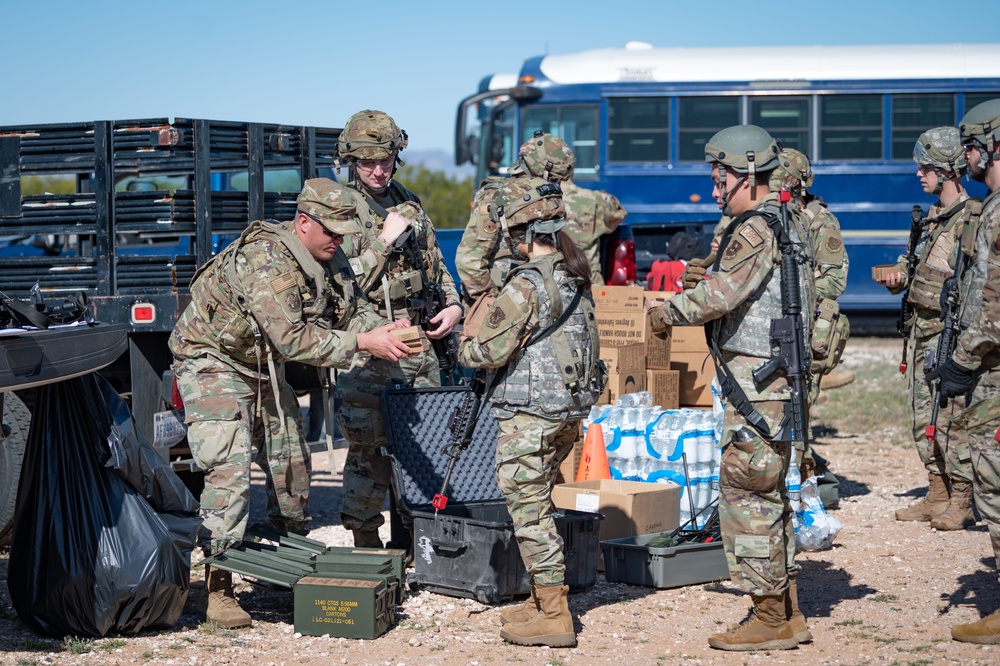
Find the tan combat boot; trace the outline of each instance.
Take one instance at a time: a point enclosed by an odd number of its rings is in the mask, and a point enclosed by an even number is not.
[[[975,520],[972,509],[972,499],[973,491],[972,484],[968,482],[962,483],[952,481],[950,499],[946,510],[929,521],[932,528],[943,531],[962,530],[975,524]]]
[[[575,647],[577,643],[572,616],[568,607],[568,585],[559,586],[536,586],[535,591],[539,606],[540,612],[526,622],[515,624],[510,622],[502,627],[500,635],[506,641],[521,645],[541,645],[553,647]]]
[[[1000,644],[1000,609],[990,615],[974,623],[956,625],[951,628],[952,638],[957,641],[981,644]]]
[[[813,637],[808,628],[805,616],[802,614],[799,608],[797,594],[797,584],[794,582],[790,583],[786,599],[786,616],[795,638],[799,644],[807,643],[812,641]]]
[[[771,596],[753,596],[754,606],[748,618],[726,633],[711,636],[708,640],[710,646],[717,649],[736,651],[779,649],[783,650],[797,648],[798,642],[789,623],[785,618],[786,594]]]
[[[844,371],[835,371],[822,376],[820,380],[820,389],[827,390],[842,387],[855,381],[855,374],[851,371],[848,370]]]
[[[942,513],[948,508],[950,496],[949,488],[950,484],[947,477],[932,473],[928,473],[929,484],[927,494],[922,500],[909,507],[896,511],[895,516],[897,521],[909,521],[928,522]]]
[[[504,609],[500,616],[502,625],[527,622],[536,616],[540,611],[533,578],[530,582],[531,589],[529,597],[520,605]]]
[[[354,545],[358,548],[375,548],[379,549],[383,548],[383,543],[377,529],[357,530],[352,530],[354,538]]]
[[[207,598],[206,621],[222,629],[232,629],[252,626],[252,621],[248,613],[241,608],[235,598],[232,583],[232,577],[230,572],[208,567],[206,577],[206,588]]]

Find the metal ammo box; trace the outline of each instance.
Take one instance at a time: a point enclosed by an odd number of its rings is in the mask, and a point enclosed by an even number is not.
[[[345,547],[327,547],[323,542],[258,525],[247,528],[244,542],[204,560],[206,565],[239,574],[261,584],[292,589],[294,596],[294,623],[297,631],[310,635],[328,635],[336,637],[373,639],[388,630],[395,623],[395,605],[402,602],[405,592],[402,580],[405,551],[390,549],[372,549]]]
[[[297,633],[313,636],[328,635],[338,637],[373,640],[387,631],[395,623],[395,611],[392,602],[393,594],[383,580],[361,580],[350,578],[331,578],[314,576],[300,578],[294,587],[294,628]]]
[[[467,387],[413,388],[392,387],[384,390],[382,398],[390,447],[385,453],[393,459],[393,482],[398,502],[411,512],[414,520],[414,570],[407,575],[407,584],[450,596],[473,598],[490,605],[530,592],[529,580],[516,544],[512,521],[495,479],[496,420],[490,415],[488,405],[481,411],[472,442],[455,465],[446,493],[450,501],[442,511],[435,511],[430,502],[440,490],[450,460],[444,451],[450,440],[449,420],[471,390]],[[590,589],[596,582],[601,514],[572,511],[558,511],[554,520],[565,547],[566,583],[574,593]]]

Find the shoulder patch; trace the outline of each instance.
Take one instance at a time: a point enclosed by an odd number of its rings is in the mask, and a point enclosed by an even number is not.
[[[506,319],[506,315],[502,308],[494,306],[489,316],[489,325],[492,327],[496,327],[500,325]]]
[[[279,294],[295,286],[296,282],[294,276],[289,273],[271,279],[271,287],[275,294]]]
[[[738,234],[745,239],[749,243],[751,247],[755,248],[761,245],[764,241],[756,229],[748,225],[745,225]]]
[[[1000,233],[994,237],[993,242],[991,246],[991,254],[996,255],[1000,255]]]
[[[832,236],[827,239],[826,245],[828,250],[832,252],[838,252],[842,246],[842,241],[836,237]]]
[[[483,231],[487,233],[492,234],[496,233],[497,229],[497,224],[489,217],[488,210],[486,216],[482,223],[482,227]]]
[[[731,239],[723,255],[725,259],[730,260],[737,256],[743,248],[742,244],[739,240]]]

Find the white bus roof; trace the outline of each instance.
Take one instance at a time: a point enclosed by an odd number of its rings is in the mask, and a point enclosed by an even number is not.
[[[1000,78],[1000,44],[949,44],[850,46],[688,47],[659,48],[640,43],[631,43],[625,48],[594,49],[573,54],[544,56],[540,64],[541,72],[554,84],[570,84],[625,82],[804,81]]]

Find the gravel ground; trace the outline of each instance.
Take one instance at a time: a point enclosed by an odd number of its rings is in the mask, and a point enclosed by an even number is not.
[[[902,397],[906,383],[892,370],[898,362],[898,340],[852,339],[846,355],[846,366],[859,374],[856,383],[829,392],[829,399],[814,411],[819,451],[841,478],[841,505],[834,515],[845,525],[831,550],[799,554],[801,604],[815,641],[790,652],[726,653],[708,647],[705,637],[743,619],[750,601],[727,581],[664,591],[605,582],[601,575],[591,591],[571,596],[580,644],[572,649],[527,648],[506,644],[499,637],[499,610],[471,600],[414,592],[400,608],[398,625],[374,642],[296,635],[290,593],[264,590],[240,583],[237,596],[255,619],[250,630],[216,631],[200,624],[197,605],[204,595],[200,569],[193,576],[191,595],[176,629],[92,641],[70,639],[61,641],[32,634],[18,620],[5,589],[0,594],[0,664],[132,664],[147,659],[167,664],[1000,664],[1000,646],[975,646],[950,640],[950,625],[972,621],[1000,607],[1000,595],[986,528],[982,524],[960,533],[937,532],[920,523],[897,523],[892,514],[924,494],[926,475],[907,439]],[[314,526],[311,536],[332,545],[348,545],[350,537],[338,522],[341,476],[331,471],[326,451],[314,455]],[[881,399],[886,403],[873,419],[858,418],[849,405]],[[264,503],[259,477],[254,488],[256,509]],[[346,450],[334,451],[334,470],[341,469]]]

